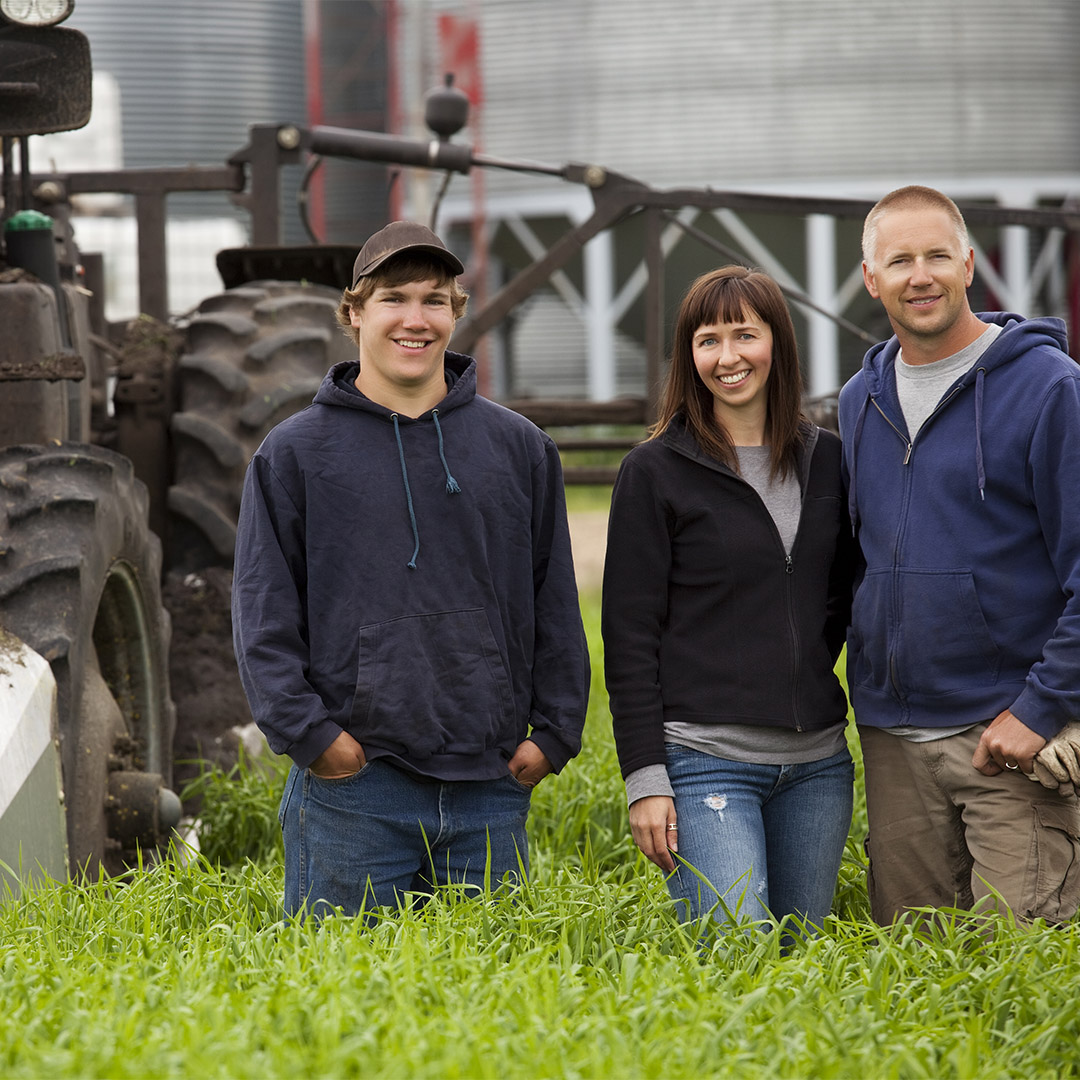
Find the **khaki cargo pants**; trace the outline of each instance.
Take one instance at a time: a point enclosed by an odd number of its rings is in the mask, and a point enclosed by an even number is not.
[[[866,848],[870,863],[868,883],[873,918],[878,924],[887,925],[908,908],[925,906],[971,908],[994,889],[1021,921],[1042,918],[1053,924],[1070,920],[1080,905],[1080,801],[1074,796],[1067,798],[1032,781],[1017,770],[986,777],[973,768],[971,760],[986,723],[961,733],[931,742],[913,742],[874,728],[860,726],[869,826]],[[992,899],[979,904],[980,909],[997,906]]]

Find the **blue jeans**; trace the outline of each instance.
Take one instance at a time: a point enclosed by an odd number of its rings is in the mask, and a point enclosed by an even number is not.
[[[678,831],[678,864],[667,885],[684,918],[697,919],[711,910],[717,923],[729,921],[723,905],[740,920],[779,919],[793,912],[819,928],[829,912],[852,815],[854,768],[848,749],[826,759],[791,765],[759,765],[723,759],[675,744],[667,744],[667,768],[675,796]]]
[[[516,882],[520,867],[528,872],[527,819],[531,794],[509,773],[495,780],[440,782],[418,778],[381,760],[373,760],[352,777],[331,781],[294,766],[288,776],[279,811],[285,849],[285,910],[287,919],[305,911],[322,916],[339,906],[349,916],[379,906],[400,906],[408,892],[429,892],[437,885],[452,883],[484,888],[497,886],[506,874]]]

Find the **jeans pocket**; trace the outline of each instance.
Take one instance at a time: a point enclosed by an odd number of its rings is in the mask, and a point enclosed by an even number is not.
[[[335,787],[338,787],[350,784],[358,780],[367,773],[375,761],[369,759],[360,769],[353,773],[342,777],[324,777],[308,769],[310,777],[317,783]]]
[[[517,790],[530,796],[536,785],[527,785],[520,782],[515,775],[507,771],[507,776]]]
[[[286,780],[281,798],[279,803],[278,814],[279,826],[284,830],[284,821],[293,792],[298,778],[301,774],[301,770],[296,765],[292,765]]]

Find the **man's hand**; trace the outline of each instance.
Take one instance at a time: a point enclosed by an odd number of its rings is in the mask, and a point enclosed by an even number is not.
[[[1028,778],[1039,781],[1046,788],[1057,791],[1064,796],[1071,796],[1080,793],[1080,721],[1071,721],[1045,744],[1034,759],[1034,769]]]
[[[347,732],[343,731],[335,740],[309,767],[311,772],[324,779],[343,779],[355,774],[366,764],[366,757],[360,744]]]
[[[531,788],[536,786],[542,779],[553,771],[550,761],[536,743],[528,739],[519,744],[508,763],[509,771],[521,785]]]
[[[972,763],[976,770],[988,776],[996,775],[1006,768],[1012,770],[1018,768],[1026,774],[1033,772],[1033,759],[1046,743],[1045,739],[1029,728],[1007,709],[1002,712],[987,726],[974,753]]]
[[[645,856],[667,873],[671,873],[676,868],[671,852],[678,852],[675,803],[670,796],[649,796],[637,800],[629,807],[629,818],[634,841]]]

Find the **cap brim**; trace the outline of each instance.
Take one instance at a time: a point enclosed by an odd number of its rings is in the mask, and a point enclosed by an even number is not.
[[[464,272],[464,266],[458,258],[445,248],[427,244],[412,244],[383,254],[372,260],[358,271],[354,271],[352,288],[355,288],[360,279],[369,275],[390,259],[398,255],[408,252],[422,252],[430,255],[447,266],[456,277]]]

